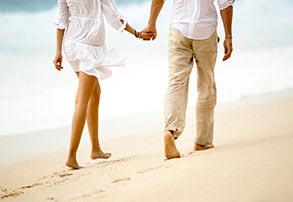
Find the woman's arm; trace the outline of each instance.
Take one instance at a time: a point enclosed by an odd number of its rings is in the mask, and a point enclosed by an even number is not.
[[[64,33],[64,29],[57,29],[56,36],[56,50],[55,57],[53,61],[54,64],[56,69],[60,71],[62,68],[63,70],[62,63],[62,44]]]
[[[136,30],[131,26],[127,23],[125,28],[124,30],[135,36],[137,38],[139,38],[145,40],[150,40],[153,36],[153,34],[151,33],[139,32]],[[123,25],[123,21],[121,18],[121,22]]]
[[[121,31],[125,30],[133,35],[138,38],[140,38],[144,40],[150,40],[150,39],[152,35],[149,33],[143,33],[137,32],[134,28],[130,26],[127,22],[122,16],[119,12],[115,2],[115,0],[101,0],[102,10],[103,13],[108,23],[115,29],[119,31]]]
[[[58,0],[58,18],[56,23],[55,24],[57,29],[56,34],[56,52],[55,57],[53,61],[54,64],[56,69],[59,70],[63,69],[62,64],[62,45],[64,34],[64,32],[67,26],[68,22],[69,10],[67,5],[66,0]]]

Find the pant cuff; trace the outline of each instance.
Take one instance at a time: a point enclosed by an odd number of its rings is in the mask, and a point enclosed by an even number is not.
[[[174,138],[175,139],[176,139],[182,134],[182,130],[177,129],[179,128],[168,126],[170,127],[166,127],[165,130],[168,131],[166,130],[170,131]]]

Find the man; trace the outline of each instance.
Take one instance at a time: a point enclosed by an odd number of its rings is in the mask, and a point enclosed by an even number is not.
[[[214,74],[214,70],[217,54],[217,47],[218,39],[216,30],[217,28],[217,13],[214,4],[214,0],[173,0],[169,37],[169,82],[165,100],[165,132],[164,137],[165,155],[167,159],[176,158],[180,158],[180,154],[176,147],[175,142],[182,132],[185,126],[185,118],[188,95],[189,76],[193,67],[194,61],[197,66],[197,88],[198,94],[196,110],[196,123],[197,127],[196,136],[194,143],[194,151],[209,149],[214,147],[212,143],[213,141],[214,108],[216,104],[216,88]],[[235,0],[217,0],[225,32],[223,61],[227,60],[231,56],[232,50],[232,26],[233,4]],[[156,37],[156,24],[157,18],[164,4],[164,0],[153,0],[148,25],[142,32],[153,33],[153,41]]]

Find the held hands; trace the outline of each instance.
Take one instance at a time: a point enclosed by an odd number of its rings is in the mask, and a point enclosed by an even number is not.
[[[56,69],[59,71],[63,69],[62,64],[62,54],[60,53],[56,53],[55,57],[53,61],[53,65],[54,64]]]
[[[136,37],[144,40],[145,41],[154,40],[156,39],[157,33],[156,29],[157,28],[148,26],[145,28],[140,32],[139,31],[137,36],[136,34]]]
[[[151,33],[142,32],[138,32],[138,34],[137,38],[141,39],[145,41],[155,40],[154,39],[154,35]]]
[[[232,39],[232,37],[226,37],[223,44],[224,46],[224,54],[225,54],[223,58],[223,62],[224,61],[230,58],[233,50]]]

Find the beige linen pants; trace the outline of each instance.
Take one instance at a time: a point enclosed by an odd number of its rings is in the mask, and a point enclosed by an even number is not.
[[[184,37],[182,33],[178,29],[170,28],[169,39],[169,80],[167,92],[165,98],[164,109],[165,107],[165,129],[173,131],[176,139],[181,134],[185,126],[185,119],[188,96],[189,77],[192,70],[194,61],[197,66],[197,87],[198,95],[196,107],[196,128],[197,126],[195,143],[203,145],[211,144],[213,140],[214,110],[216,103],[216,88],[214,74],[214,70],[217,54],[217,47],[218,39],[216,31],[209,38],[202,40],[195,40]]]

